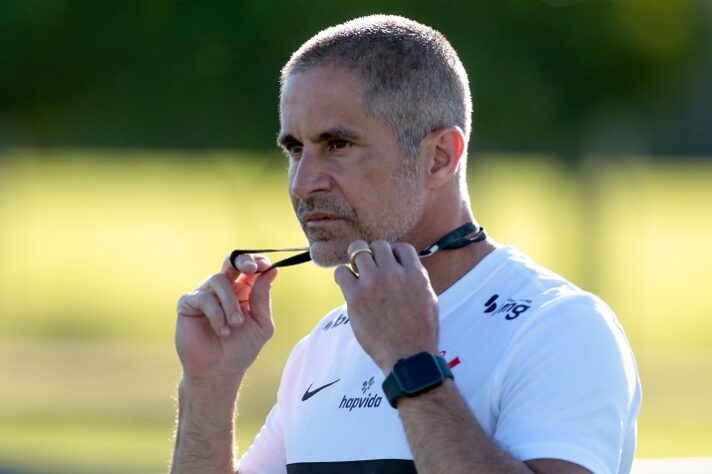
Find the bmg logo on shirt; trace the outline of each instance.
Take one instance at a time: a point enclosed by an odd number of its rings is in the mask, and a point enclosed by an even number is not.
[[[345,312],[341,312],[338,316],[327,323],[321,330],[325,332],[329,330],[345,324],[349,322],[349,318]]]
[[[529,309],[531,308],[532,300],[526,299],[515,300],[508,297],[506,303],[500,306],[496,303],[500,295],[494,294],[484,304],[485,308],[484,313],[489,313],[493,315],[505,313],[505,320],[513,320],[517,318]]]

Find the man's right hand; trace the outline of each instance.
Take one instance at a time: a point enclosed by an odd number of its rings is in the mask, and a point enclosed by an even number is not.
[[[176,348],[183,367],[183,382],[193,385],[211,385],[238,386],[247,369],[251,366],[261,349],[274,333],[274,324],[271,313],[270,300],[271,285],[277,274],[277,269],[266,270],[270,265],[269,259],[262,256],[241,255],[237,259],[237,271],[231,264],[228,257],[223,264],[221,271],[207,278],[196,291],[182,295],[178,301],[176,331]]]

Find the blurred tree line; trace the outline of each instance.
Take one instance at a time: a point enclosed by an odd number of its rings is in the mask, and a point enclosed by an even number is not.
[[[476,107],[472,150],[549,151],[574,161],[585,153],[638,153],[676,155],[712,155],[712,92],[712,2],[705,0],[507,0],[490,1],[368,0],[354,2],[274,0],[270,1],[219,0],[195,2],[184,1],[0,0],[0,147],[29,146],[169,147],[271,149],[278,127],[278,72],[293,50],[320,29],[359,16],[379,12],[405,15],[441,30],[459,52],[469,73]]]

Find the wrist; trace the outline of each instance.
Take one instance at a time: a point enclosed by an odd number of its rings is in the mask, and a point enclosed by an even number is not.
[[[445,378],[442,383],[425,392],[422,393],[414,397],[403,397],[398,400],[397,409],[400,411],[406,409],[406,410],[427,404],[441,406],[446,406],[449,400],[448,397],[452,395],[452,393],[459,393],[455,384],[454,379]]]
[[[429,349],[416,349],[404,350],[392,353],[382,357],[376,363],[381,369],[385,376],[387,376],[392,372],[395,365],[401,360],[406,359],[420,353],[425,352],[435,355],[439,354],[439,350],[431,348]]]
[[[236,404],[240,381],[217,379],[196,378],[184,375],[178,386],[178,426],[176,432],[176,445],[171,472],[235,472],[234,434],[235,430]]]
[[[453,379],[453,375],[448,366],[447,361],[441,356],[425,351],[406,358],[399,359],[385,379],[382,385],[383,391],[392,407],[396,408],[399,400],[404,398],[417,397],[438,387],[448,379]]]
[[[184,372],[181,377],[179,388],[189,389],[198,392],[202,392],[218,394],[227,394],[238,391],[245,373],[226,374],[210,376],[196,376],[187,374]]]
[[[242,378],[225,378],[221,377],[217,378],[213,378],[191,377],[184,374],[180,380],[178,389],[179,401],[186,402],[190,405],[197,406],[201,406],[223,412],[234,409]]]
[[[197,382],[183,377],[180,382],[178,390],[179,417],[186,421],[190,420],[190,423],[183,424],[191,429],[199,429],[202,434],[220,434],[233,433],[236,413],[236,407],[239,385],[235,386],[230,384],[208,384],[203,381]]]

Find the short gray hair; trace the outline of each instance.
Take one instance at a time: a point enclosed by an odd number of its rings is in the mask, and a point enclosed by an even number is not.
[[[341,66],[356,73],[364,85],[364,108],[366,113],[387,123],[395,133],[404,156],[414,165],[422,139],[435,129],[456,125],[464,131],[466,144],[469,139],[471,125],[472,105],[467,74],[456,52],[444,36],[432,28],[399,16],[373,15],[360,18],[323,30],[302,45],[282,68],[280,82],[282,88],[290,75],[318,66]],[[466,157],[464,155],[459,173],[463,170]]]

